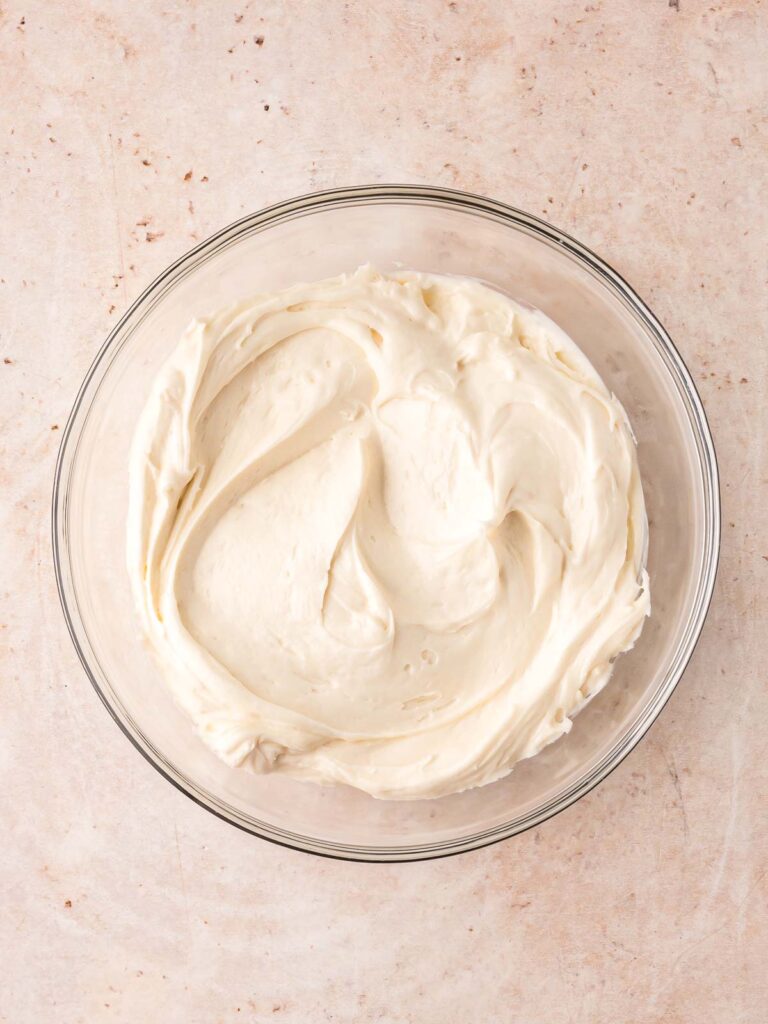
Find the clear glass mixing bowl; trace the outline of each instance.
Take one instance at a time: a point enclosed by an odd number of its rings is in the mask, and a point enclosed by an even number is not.
[[[411,861],[466,851],[517,834],[564,809],[602,780],[640,740],[664,705],[685,668],[702,627],[714,583],[719,544],[719,498],[715,454],[702,406],[685,365],[656,317],[616,273],[580,243],[538,219],[497,202],[451,190],[406,186],[375,186],[324,192],[281,203],[227,227],[178,260],[140,296],[108,337],[84,381],[62,438],[53,493],[53,541],[56,572],[65,618],[83,666],[111,715],[142,754],[173,784],[209,810],[254,835],[304,851],[357,860]],[[152,380],[192,316],[204,316],[247,295],[350,270],[367,261],[386,271],[404,268],[475,277],[550,315],[581,347],[628,410],[635,431],[650,523],[649,565],[653,610],[635,650],[619,658],[611,684],[575,719],[573,731],[497,783],[436,801],[380,802],[349,788],[328,788],[229,769],[204,746],[175,705],[142,638],[133,608],[125,563],[128,452],[135,423]]]

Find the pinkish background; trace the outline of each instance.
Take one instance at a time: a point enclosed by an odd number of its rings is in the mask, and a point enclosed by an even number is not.
[[[344,2],[122,2],[118,0],[0,0],[0,565],[0,826],[0,1021],[61,1024],[236,1022],[387,1024],[763,1022],[768,1011],[768,587],[766,416],[768,8],[758,0],[707,3],[690,0]],[[669,705],[642,745],[594,792],[556,819],[514,841],[448,861],[391,867],[331,863],[272,847],[217,821],[175,791],[141,759],[105,714],[77,662],[59,612],[51,565],[48,499],[58,438],[77,388],[107,330],[156,273],[195,242],[247,211],[317,187],[395,180],[451,185],[484,193],[545,216],[599,251],[648,299],[677,342],[701,391],[719,450],[724,508],[723,553],[714,604],[697,653]]]

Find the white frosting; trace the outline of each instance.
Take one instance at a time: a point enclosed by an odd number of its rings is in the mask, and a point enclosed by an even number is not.
[[[646,517],[633,437],[625,413],[577,346],[549,319],[474,281],[411,273],[384,276],[365,266],[352,274],[257,297],[208,320],[192,322],[158,378],[137,430],[132,456],[128,534],[129,571],[145,631],[164,666],[177,700],[192,717],[204,741],[228,763],[326,783],[345,782],[381,798],[436,797],[495,780],[571,728],[570,718],[608,681],[615,656],[632,646],[649,611]]]

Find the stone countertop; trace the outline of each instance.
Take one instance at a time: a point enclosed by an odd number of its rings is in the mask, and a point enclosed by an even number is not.
[[[762,1021],[768,1001],[765,947],[768,940],[768,464],[766,457],[768,162],[768,7],[759,0],[603,0],[304,2],[5,0],[0,4],[0,389],[2,428],[0,468],[0,762],[3,768],[0,945],[0,1021],[66,1024],[219,1022],[461,1024],[468,1021],[711,1024]],[[119,734],[87,682],[62,623],[51,566],[48,505],[58,439],[78,386],[107,331],[151,278],[193,243],[248,211],[311,189],[378,181],[423,182],[482,192],[543,216],[602,253],[654,307],[688,362],[710,417],[722,472],[723,551],[714,604],[694,659],[668,706],[645,740],[601,786],[557,818],[510,842],[446,861],[396,866],[338,864],[271,847],[215,819],[169,786]]]

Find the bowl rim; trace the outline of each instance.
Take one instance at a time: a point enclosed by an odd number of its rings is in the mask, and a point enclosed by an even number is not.
[[[172,785],[209,812],[236,827],[279,846],[332,859],[377,863],[419,861],[451,856],[488,846],[531,829],[571,806],[602,782],[639,743],[667,702],[686,669],[702,631],[715,586],[721,539],[721,512],[717,456],[705,411],[687,366],[665,328],[625,279],[587,246],[542,219],[503,202],[451,188],[406,184],[373,184],[323,190],[288,199],[242,217],[209,236],[174,261],[143,290],[107,335],[81,383],[62,434],[54,472],[51,519],[53,563],[58,593],[67,628],[84,671],[109,714],[140,753]],[[686,404],[690,426],[695,438],[704,493],[704,530],[700,577],[683,638],[661,684],[629,728],[589,772],[522,817],[471,835],[437,842],[383,846],[340,843],[294,833],[249,816],[203,789],[176,767],[146,738],[110,687],[107,693],[89,659],[87,635],[68,570],[67,528],[70,484],[79,442],[90,409],[112,361],[128,337],[137,312],[145,316],[171,287],[193,270],[197,264],[237,238],[285,220],[326,209],[398,202],[451,208],[494,219],[543,240],[591,270],[639,318],[651,343],[656,347]]]

